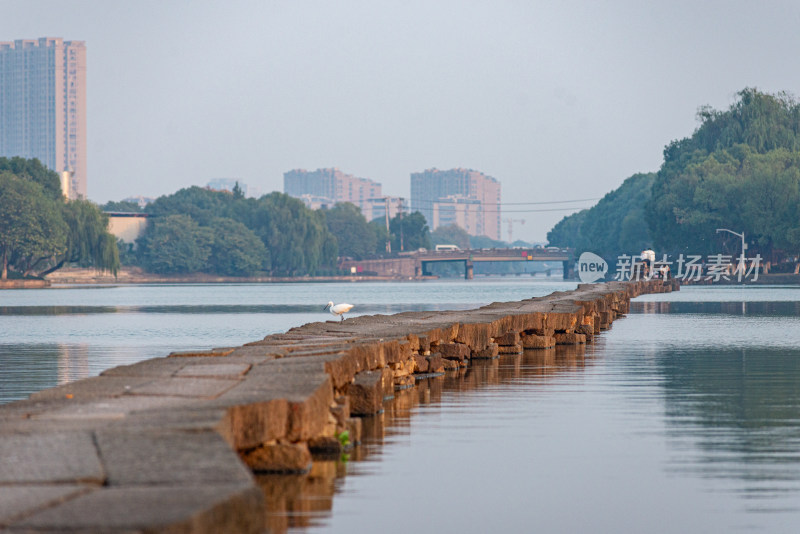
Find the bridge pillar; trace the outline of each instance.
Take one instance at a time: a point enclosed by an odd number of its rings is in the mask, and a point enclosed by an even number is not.
[[[465,279],[468,280],[472,280],[474,277],[474,267],[473,262],[469,260],[465,260]]]
[[[568,260],[562,262],[563,268],[563,280],[572,280],[575,276],[573,262],[574,261]]]

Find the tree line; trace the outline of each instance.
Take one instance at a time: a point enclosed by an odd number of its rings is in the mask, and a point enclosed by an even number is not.
[[[740,253],[740,242],[728,234],[715,232],[719,227],[745,233],[752,253],[759,252],[767,259],[779,250],[791,256],[800,253],[800,103],[786,93],[768,94],[751,87],[738,92],[736,101],[724,112],[704,105],[696,114],[700,124],[690,137],[674,141],[665,146],[663,163],[657,173],[634,175],[591,208],[565,217],[547,234],[550,244],[597,252],[607,258],[640,252],[643,248],[653,248],[672,254]]]
[[[165,274],[186,274],[200,272],[230,276],[292,276],[337,274],[337,258],[343,256],[361,259],[385,251],[387,241],[391,243],[392,250],[409,249],[430,246],[430,233],[422,215],[418,213],[399,215],[391,219],[388,232],[383,220],[368,222],[357,207],[348,203],[338,204],[329,209],[310,210],[298,199],[276,191],[258,198],[246,198],[237,187],[233,192],[215,191],[195,186],[158,198],[142,210],[151,216],[145,231],[135,244],[121,244],[123,263],[140,266],[149,272]],[[109,211],[140,211],[124,202],[111,202],[103,207]]]
[[[238,186],[232,193],[191,187],[160,197],[141,210],[137,204],[123,201],[106,203],[102,208],[87,200],[66,200],[62,195],[58,174],[48,169],[37,159],[0,158],[0,278],[42,277],[66,265],[96,268],[116,274],[122,264],[140,266],[149,272],[165,274],[205,273],[232,276],[270,275],[294,276],[336,273],[337,257],[341,255],[359,259],[384,252],[388,241],[394,251],[430,247],[430,233],[423,216],[419,213],[401,214],[391,219],[388,231],[383,220],[368,222],[357,207],[347,203],[325,210],[310,210],[298,199],[276,192],[257,198],[245,198]],[[118,242],[108,230],[108,218],[104,211],[144,212],[151,215],[144,233],[134,244]]]
[[[298,199],[276,191],[258,198],[245,198],[238,186],[232,192],[216,191],[194,186],[160,197],[143,208],[132,202],[112,201],[100,207],[87,200],[66,200],[62,197],[58,174],[47,169],[36,159],[0,158],[0,254],[3,277],[43,276],[65,265],[92,267],[117,274],[121,264],[140,267],[149,272],[161,274],[205,273],[228,276],[295,276],[337,274],[337,258],[346,257],[358,260],[387,254],[387,248],[394,252],[433,248],[433,244],[455,244],[461,248],[507,246],[504,242],[472,236],[453,224],[431,232],[423,215],[419,213],[399,213],[389,221],[388,230],[384,217],[368,222],[357,206],[342,202],[328,209],[310,210]],[[104,212],[143,212],[150,215],[144,234],[134,243],[118,242],[108,231],[108,216]]]
[[[58,174],[46,168],[36,159],[27,159],[19,157],[8,158],[0,157],[0,279],[32,277],[41,277],[60,268],[66,264],[72,264],[99,269],[116,273],[120,265],[119,254],[115,238],[107,231],[108,219],[96,205],[86,200],[67,200],[62,196],[60,182]]]

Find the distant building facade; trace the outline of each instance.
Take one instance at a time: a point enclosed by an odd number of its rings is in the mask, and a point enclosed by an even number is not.
[[[411,211],[418,211],[424,215],[431,230],[450,224],[456,224],[471,235],[478,236],[484,235],[496,240],[501,240],[501,185],[499,181],[478,171],[460,168],[447,170],[439,170],[434,168],[411,174]]]
[[[378,198],[383,202],[381,188],[381,184],[369,179],[356,177],[345,173],[336,168],[326,168],[313,171],[297,169],[284,173],[284,193],[302,200],[313,209],[321,207],[330,207],[340,202],[349,202],[359,207],[364,215],[370,220],[367,214],[371,212],[372,200]]]
[[[403,198],[388,196],[368,199],[362,208],[362,213],[369,222],[379,218],[384,221],[388,208],[388,215],[389,219],[394,218],[398,213],[406,211]]]
[[[129,244],[134,244],[136,240],[144,234],[147,224],[147,220],[150,214],[141,213],[119,212],[105,212],[109,220],[108,231],[118,239]]]
[[[67,173],[65,195],[69,198],[87,198],[86,62],[86,47],[84,41],[65,41],[61,38],[45,37],[34,40],[18,40],[11,42],[0,42],[0,156],[13,157],[38,158],[44,165],[60,174]]]

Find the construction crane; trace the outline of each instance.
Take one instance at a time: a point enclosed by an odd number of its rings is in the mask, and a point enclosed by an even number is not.
[[[510,218],[508,219],[503,219],[503,223],[504,222],[508,224],[508,240],[509,244],[513,243],[513,237],[512,239],[513,229],[513,223],[519,223],[523,225],[525,224],[525,219],[514,219]]]

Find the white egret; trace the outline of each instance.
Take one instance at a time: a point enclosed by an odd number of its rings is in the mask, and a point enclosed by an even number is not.
[[[329,309],[330,313],[341,317],[342,322],[344,318],[343,315],[348,312],[353,308],[353,305],[345,303],[335,304],[331,301],[326,305],[324,309]]]

